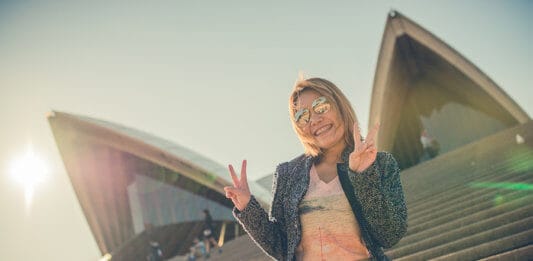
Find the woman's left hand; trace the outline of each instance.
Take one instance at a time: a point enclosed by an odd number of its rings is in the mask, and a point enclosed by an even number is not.
[[[352,171],[357,172],[362,172],[368,168],[376,159],[377,151],[374,139],[379,128],[379,123],[376,123],[374,127],[370,130],[365,140],[361,142],[361,137],[357,122],[354,123],[354,127],[353,131],[355,147],[353,152],[349,156],[349,167]]]

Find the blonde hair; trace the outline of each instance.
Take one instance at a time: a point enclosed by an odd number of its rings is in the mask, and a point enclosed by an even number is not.
[[[301,128],[296,125],[294,116],[296,112],[297,102],[300,94],[305,91],[311,90],[316,92],[325,97],[331,104],[335,112],[339,114],[341,120],[344,126],[344,141],[347,146],[354,147],[353,130],[353,126],[357,119],[350,102],[338,87],[330,81],[320,78],[312,78],[306,79],[300,78],[295,84],[289,99],[289,112],[293,128],[298,136],[304,148],[306,155],[315,157],[320,155],[324,152],[315,143],[314,138],[305,134]]]

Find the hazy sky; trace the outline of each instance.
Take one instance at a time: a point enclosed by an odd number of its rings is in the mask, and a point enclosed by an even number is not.
[[[353,103],[365,134],[369,116],[370,96],[378,53],[387,13],[394,8],[444,40],[488,75],[529,114],[533,115],[533,66],[532,1],[292,1],[149,1],[126,4],[122,1],[90,1],[83,3],[72,1],[0,1],[0,117],[3,123],[0,129],[0,260],[96,260],[100,255],[69,181],[45,116],[51,109],[90,116],[129,126],[175,142],[225,165],[247,158],[251,178],[257,178],[273,171],[276,165],[301,153],[302,149],[290,125],[287,112],[287,98],[299,71],[329,79],[342,88]],[[49,167],[47,179],[37,187],[31,207],[25,207],[23,186],[14,182],[9,173],[12,162],[24,154],[29,143]]]

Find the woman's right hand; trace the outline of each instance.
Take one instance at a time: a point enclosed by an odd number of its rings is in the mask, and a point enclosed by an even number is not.
[[[239,211],[243,211],[249,202],[251,197],[251,195],[247,180],[246,167],[247,161],[243,159],[241,170],[240,179],[238,178],[232,165],[229,163],[229,171],[233,182],[233,186],[228,186],[224,187],[225,192],[227,198],[231,199],[235,206]]]

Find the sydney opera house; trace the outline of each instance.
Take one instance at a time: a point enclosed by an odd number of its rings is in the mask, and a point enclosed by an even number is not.
[[[382,125],[377,141],[378,149],[392,152],[402,168],[401,176],[408,206],[409,226],[406,236],[393,248],[386,250],[387,255],[397,260],[510,260],[525,260],[533,256],[533,123],[528,115],[494,82],[458,52],[434,35],[398,12],[392,11],[388,14],[375,73],[370,112],[372,119],[381,119]],[[213,255],[211,260],[270,260],[250,240],[231,214],[232,203],[225,198],[222,188],[231,182],[225,167],[195,152],[149,134],[113,123],[61,112],[52,112],[48,119],[71,182],[101,253],[112,260],[146,260],[151,240],[159,242],[166,259],[178,259],[187,253],[195,236],[200,234],[203,227],[203,209],[209,209],[215,221],[219,242],[226,251],[219,255]],[[271,176],[250,183],[252,191],[265,207],[270,203]]]

